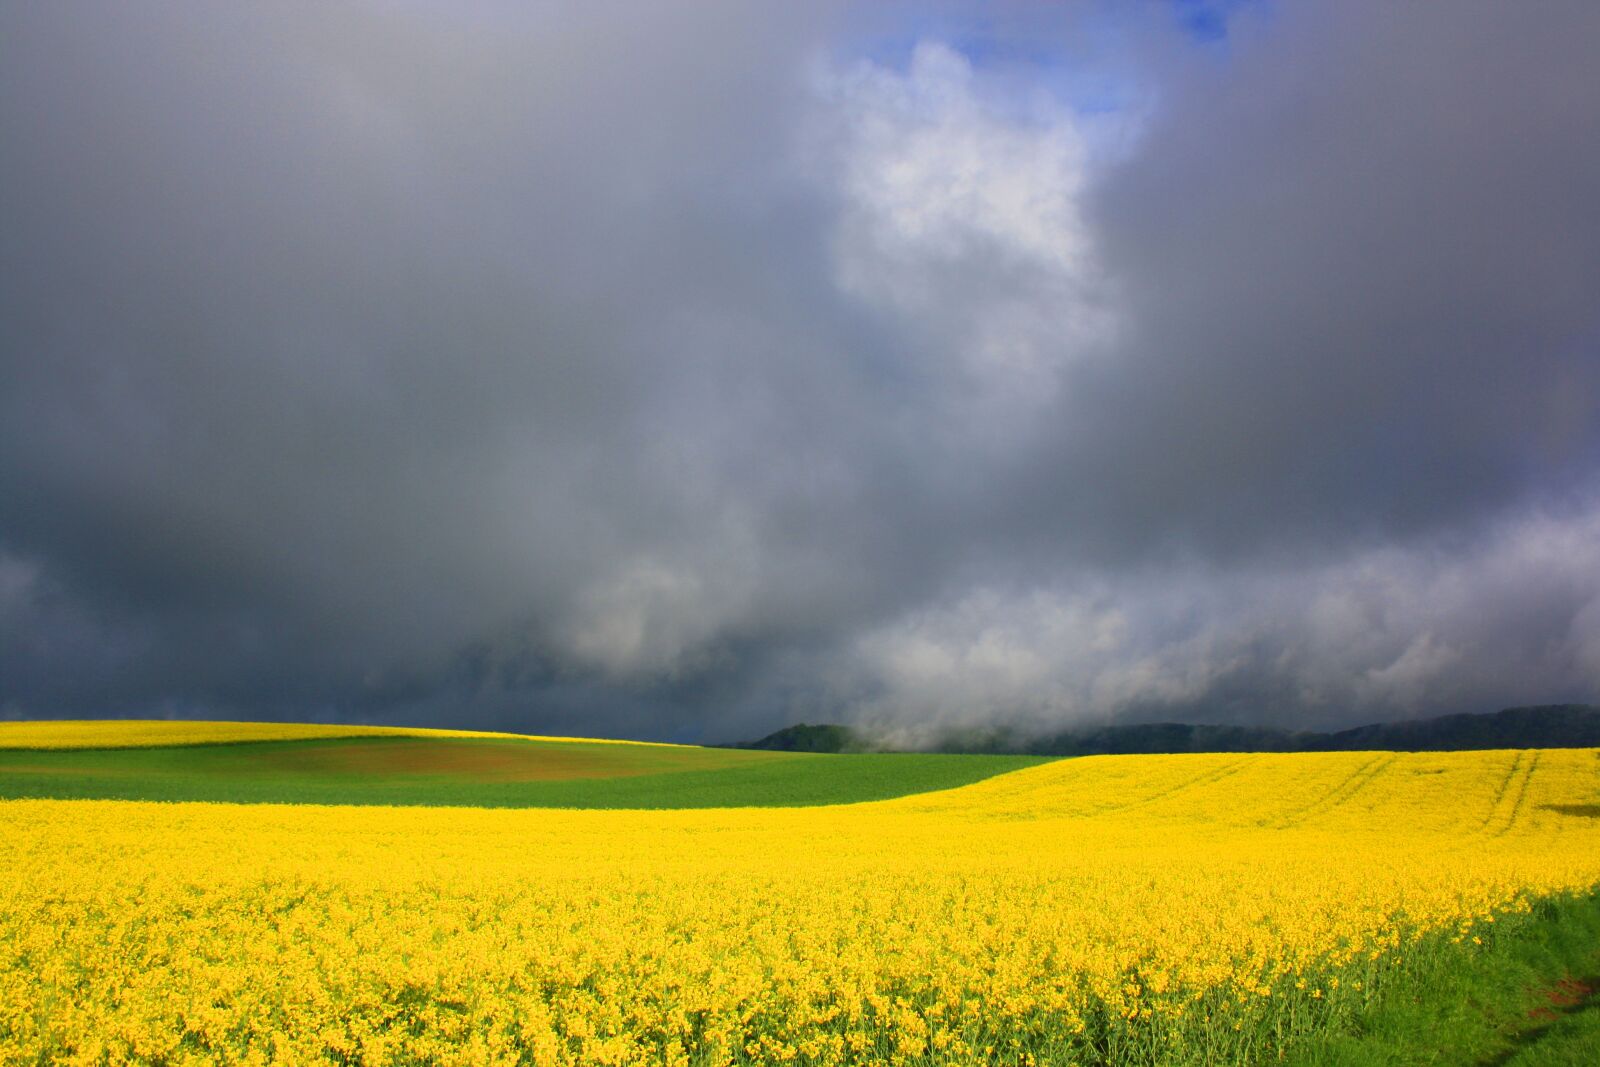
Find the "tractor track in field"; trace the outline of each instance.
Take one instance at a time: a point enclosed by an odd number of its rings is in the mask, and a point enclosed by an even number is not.
[[[1513,828],[1521,814],[1526,801],[1529,785],[1543,753],[1537,751],[1529,752],[1525,751],[1518,754],[1519,771],[1514,767],[1513,774],[1509,775],[1488,821],[1484,825],[1483,831],[1494,837],[1503,836]]]
[[[1392,754],[1378,755],[1357,768],[1322,795],[1305,805],[1270,823],[1274,829],[1288,829],[1301,824],[1324,811],[1330,810],[1346,803],[1385,771],[1398,758]]]
[[[1502,803],[1510,793],[1513,780],[1521,769],[1526,752],[1518,751],[1514,756],[1489,806],[1489,810],[1484,816],[1479,827],[1479,832],[1487,832],[1494,823]]]
[[[1189,779],[1167,790],[1136,800],[1110,807],[1100,809],[1093,814],[1098,815],[1114,814],[1146,807],[1185,793],[1193,789],[1210,785],[1242,772],[1249,761],[1240,759]]]

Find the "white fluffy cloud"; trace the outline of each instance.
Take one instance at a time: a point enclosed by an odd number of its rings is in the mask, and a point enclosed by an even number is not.
[[[1002,722],[1040,729],[1173,709],[1224,719],[1279,721],[1287,708],[1301,721],[1345,726],[1353,713],[1389,716],[1450,706],[1582,699],[1600,684],[1600,506],[1570,515],[1537,514],[1507,521],[1470,543],[1375,549],[1299,568],[1227,572],[1178,564],[1115,583],[1097,580],[1013,593],[987,587],[867,633],[854,648],[854,669],[880,694],[862,707],[861,720],[878,726],[929,728]]]
[[[867,60],[817,76],[822,112],[805,143],[813,172],[831,186],[841,205],[832,240],[836,282],[842,290],[895,321],[896,329],[914,338],[912,378],[932,379],[958,414],[988,422],[991,431],[1008,418],[1048,407],[1070,362],[1106,340],[1113,322],[1105,279],[1080,207],[1090,175],[1089,157],[1079,125],[1069,109],[1042,92],[1025,100],[986,82],[965,57],[941,43],[919,43],[903,72]]]

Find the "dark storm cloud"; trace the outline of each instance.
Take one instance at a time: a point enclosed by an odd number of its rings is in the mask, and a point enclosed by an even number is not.
[[[1403,536],[1481,518],[1534,490],[1566,490],[1595,470],[1600,364],[1595,295],[1600,264],[1600,97],[1584,59],[1600,39],[1600,11],[1584,3],[1515,10],[1499,4],[1457,5],[1446,15],[1415,7],[1332,4],[1281,10],[1242,21],[1226,62],[1197,55],[1170,73],[1140,152],[1101,185],[1093,213],[1108,269],[1123,281],[1129,337],[1060,449],[1067,488],[1108,481],[1119,487],[1098,514],[1122,545],[1139,529],[1164,537],[1173,522],[1214,549],[1249,551],[1292,534],[1335,543],[1354,535]]]
[[[1600,559],[1592,559],[1600,359],[1600,105],[1587,70],[1600,30],[1592,5],[1453,6],[1448,16],[1357,5],[1230,8],[1226,37],[1199,45],[1169,18],[945,14],[896,31],[898,13],[703,6],[477,7],[413,6],[13,5],[0,20],[0,709],[10,714],[180,713],[408,719],[650,736],[723,738],[800,717],[865,718],[900,728],[992,717],[1031,722],[1162,712],[1331,721],[1600,692]]]

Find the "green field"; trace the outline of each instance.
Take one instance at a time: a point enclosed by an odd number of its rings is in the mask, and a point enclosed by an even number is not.
[[[0,749],[0,798],[100,799],[227,802],[585,808],[676,808],[806,806],[874,800],[955,787],[1044,761],[1039,757],[900,754],[821,755],[710,748],[573,741],[397,737],[360,737],[130,748]]]

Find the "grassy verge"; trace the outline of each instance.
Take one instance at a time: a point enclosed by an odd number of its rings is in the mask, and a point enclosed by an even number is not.
[[[1600,895],[1537,901],[1529,914],[1502,920],[1482,946],[1443,939],[1415,947],[1374,984],[1372,997],[1337,1024],[1294,1041],[1286,1062],[1303,1067],[1355,1067],[1361,1065],[1464,1064],[1534,1066],[1600,1064]]]
[[[1535,901],[1528,910],[1426,936],[1396,951],[1357,954],[1356,962],[1331,969],[1267,979],[1255,994],[1235,984],[1210,990],[1195,999],[1087,998],[1087,1008],[1071,1026],[1051,1009],[999,1018],[987,1008],[955,1025],[960,1047],[981,1052],[981,1061],[995,1064],[1193,1067],[1242,1064],[1289,1064],[1295,1067],[1410,1067],[1423,1064],[1528,1067],[1596,1067],[1600,1054],[1600,894]],[[893,1019],[871,1019],[865,1026],[878,1040],[857,1063],[893,1062],[928,1067],[952,1061],[927,1049],[905,1056],[903,1027]],[[926,989],[893,990],[887,999],[934,1015]],[[1125,977],[1123,992],[1137,990],[1144,977],[1134,971]],[[758,1055],[740,1063],[762,1063]]]
[[[679,747],[626,746],[561,742],[361,738],[156,748],[0,751],[0,799],[26,798],[449,806],[666,809],[747,806],[806,806],[867,801],[956,787],[1043,761],[1035,757],[898,754],[820,755]]]

